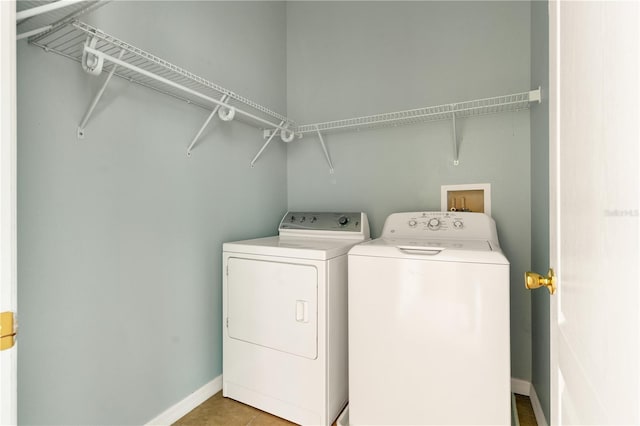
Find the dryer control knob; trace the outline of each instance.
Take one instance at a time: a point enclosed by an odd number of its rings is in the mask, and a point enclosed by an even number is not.
[[[409,220],[408,223],[409,227],[416,227],[417,223],[417,221],[413,219]]]
[[[463,228],[463,222],[460,220],[455,220],[453,223],[454,228],[459,229]]]
[[[341,216],[338,220],[338,222],[341,226],[345,226],[349,222],[349,218],[345,216]]]
[[[433,218],[428,221],[427,225],[430,230],[435,230],[439,229],[441,224],[439,219],[437,218]]]

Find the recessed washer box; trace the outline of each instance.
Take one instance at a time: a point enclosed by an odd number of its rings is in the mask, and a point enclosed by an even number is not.
[[[491,184],[463,184],[461,185],[441,185],[441,211],[447,211],[481,212],[491,216]]]

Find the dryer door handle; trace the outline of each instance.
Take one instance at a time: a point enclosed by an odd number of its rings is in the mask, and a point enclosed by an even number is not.
[[[445,250],[445,247],[431,246],[422,246],[407,245],[403,246],[397,246],[398,249],[404,253],[409,254],[413,254],[431,256],[436,255]]]
[[[296,321],[299,322],[308,323],[308,301],[302,300],[296,300]]]

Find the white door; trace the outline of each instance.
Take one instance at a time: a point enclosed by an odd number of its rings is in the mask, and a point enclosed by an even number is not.
[[[16,156],[16,45],[15,33],[16,23],[14,1],[0,1],[0,198],[0,312],[16,312],[16,188],[15,184]],[[0,351],[0,425],[17,424],[17,382],[16,377],[17,365],[17,348],[14,346],[8,349]],[[7,326],[3,324],[0,335],[11,334]],[[11,338],[1,338],[4,347]]]
[[[640,2],[551,1],[550,6],[550,103],[551,265],[557,270],[558,292],[551,299],[551,424],[640,424],[640,323],[639,319],[640,287],[638,261],[639,222],[640,68]]]

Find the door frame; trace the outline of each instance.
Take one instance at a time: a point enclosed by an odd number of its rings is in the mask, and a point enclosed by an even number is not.
[[[558,200],[558,181],[557,164],[559,160],[559,98],[559,40],[560,0],[549,0],[549,11],[549,163],[549,264],[555,266],[556,274],[560,274],[558,259],[558,243],[559,239],[558,230],[559,205]],[[557,345],[557,327],[553,326],[557,323],[557,305],[561,293],[559,289],[557,295],[550,297],[550,328],[549,332],[550,340],[549,344],[550,356],[550,402],[549,424],[559,424],[559,407],[557,407],[558,395],[558,381],[556,365],[558,356]]]
[[[17,238],[16,213],[17,209],[16,170],[17,159],[16,130],[17,126],[16,117],[17,113],[16,90],[16,7],[15,0],[0,1],[0,120],[0,311],[17,313]],[[0,352],[0,424],[17,424],[17,344],[11,348]]]

